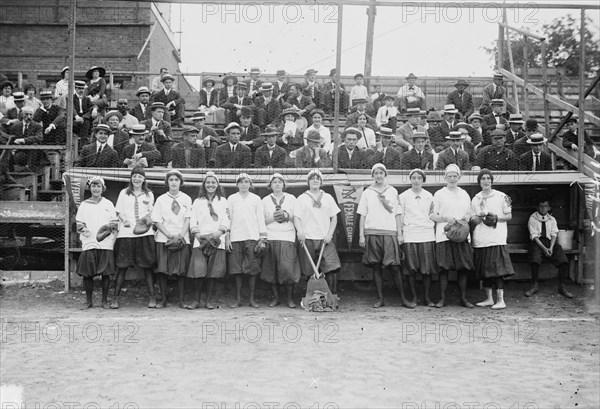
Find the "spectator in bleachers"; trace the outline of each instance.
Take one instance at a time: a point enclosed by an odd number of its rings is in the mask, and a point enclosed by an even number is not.
[[[216,132],[212,127],[205,125],[206,119],[206,115],[204,112],[196,111],[191,118],[194,127],[196,127],[199,131],[197,137],[198,141],[202,141],[203,146],[205,150],[207,163],[212,163],[214,166],[214,154],[216,149],[220,142],[220,139]]]
[[[329,115],[334,115],[335,109],[335,101],[336,95],[340,98],[339,107],[339,114],[345,114],[348,108],[347,97],[344,84],[336,82],[336,68],[330,70],[329,76],[330,80],[323,85],[321,94],[322,98],[320,104],[325,113]]]
[[[491,113],[483,117],[482,129],[489,132],[484,134],[484,138],[482,146],[488,146],[492,143],[491,136],[491,132],[496,129],[505,130],[508,126],[508,122],[502,113],[504,104],[504,100],[500,99],[495,99],[491,101]]]
[[[171,159],[170,151],[173,144],[173,134],[171,125],[167,121],[163,120],[164,113],[166,109],[164,103],[160,102],[153,102],[150,108],[152,112],[152,118],[141,123],[149,133],[148,137],[149,141],[153,143],[160,153],[161,157],[158,162],[165,165],[169,163]]]
[[[408,108],[418,108],[424,110],[426,101],[425,100],[425,95],[419,87],[415,85],[417,78],[412,72],[405,79],[407,80],[407,84],[403,85],[399,90],[397,94],[398,106],[401,112],[403,112]]]
[[[482,100],[482,104],[479,110],[482,115],[486,115],[491,114],[492,110],[491,106],[494,99],[504,99],[506,94],[506,89],[503,85],[503,75],[499,73],[495,73],[493,76],[493,83],[490,84],[483,88]]]
[[[73,132],[77,134],[79,138],[79,147],[81,148],[88,143],[92,122],[91,115],[94,105],[90,98],[84,96],[85,85],[85,81],[75,80],[75,91],[73,96],[74,116]]]
[[[379,107],[375,120],[378,127],[384,126],[391,129],[393,133],[396,133],[397,127],[397,116],[398,112],[397,108],[393,104],[394,100],[393,96],[386,95],[384,99],[384,106]]]
[[[121,113],[122,117],[119,127],[126,130],[131,129],[133,125],[137,125],[139,122],[137,118],[129,113],[128,102],[126,98],[119,98],[117,105],[117,110]]]
[[[284,149],[276,144],[277,138],[280,134],[276,127],[268,125],[262,135],[265,139],[266,143],[264,144],[256,150],[254,164],[256,168],[263,168],[267,167],[278,168],[285,167],[285,161],[287,153]]]
[[[521,129],[525,123],[521,114],[511,114],[508,122],[509,126],[509,130],[506,133],[506,145],[509,149],[513,149],[514,143],[525,135],[525,132]]]
[[[364,151],[356,147],[357,139],[362,136],[360,130],[351,127],[345,129],[342,135],[343,140],[343,144],[338,147],[338,167],[344,169],[363,169],[368,167],[366,155]]]
[[[35,85],[33,84],[29,84],[25,87],[24,91],[25,95],[25,106],[29,106],[30,107],[35,111],[42,106],[42,104],[40,100],[35,96],[37,91]]]
[[[474,149],[475,143],[474,141],[477,141],[479,137],[479,135],[474,128],[470,125],[463,121],[461,121],[456,123],[456,125],[450,130],[459,130],[464,129],[466,132],[466,142],[472,143]],[[482,141],[480,140],[479,140],[480,143]]]
[[[402,154],[402,169],[409,170],[415,169],[428,170],[433,170],[434,166],[434,160],[432,152],[425,149],[428,138],[426,133],[418,131],[413,134],[412,140],[414,149],[412,149]]]
[[[475,150],[479,149],[483,142],[483,136],[484,132],[481,126],[482,125],[483,117],[478,113],[473,113],[468,117],[468,121],[474,131],[474,136],[472,136],[472,141],[475,146]]]
[[[215,154],[215,168],[250,168],[252,155],[250,148],[240,143],[241,127],[238,123],[233,122],[228,124],[224,130],[227,136],[228,142],[217,147]]]
[[[367,126],[368,126],[375,131],[378,129],[377,124],[374,118],[368,115],[366,108],[367,100],[363,98],[359,99],[354,100],[355,111],[350,114],[346,118],[346,127],[353,126],[357,125],[359,115],[365,114],[367,119]]]
[[[294,151],[295,155],[295,165],[299,168],[316,168],[331,167],[332,163],[330,158],[325,149],[320,148],[321,141],[321,137],[318,131],[313,130],[308,133],[306,140],[307,140],[307,145]]]
[[[162,79],[164,76],[169,74],[167,68],[160,68],[160,75],[156,77],[154,77],[150,85],[152,93],[156,93],[160,91],[164,88],[164,86],[162,82]]]
[[[308,95],[318,107],[322,98],[321,94],[322,90],[321,86],[316,80],[316,76],[317,70],[313,69],[308,69],[305,74],[305,81],[302,85],[302,90],[303,94]]]
[[[547,171],[552,170],[552,164],[550,155],[542,151],[542,147],[548,141],[541,133],[534,133],[528,138],[526,143],[531,147],[531,151],[523,153],[519,158],[519,170],[524,171]]]
[[[89,81],[89,84],[86,89],[85,96],[89,96],[92,101],[99,99],[106,99],[106,81],[104,80],[105,70],[103,67],[93,66],[86,73],[86,77]]]
[[[223,78],[222,82],[223,86],[219,92],[219,106],[223,107],[224,104],[228,102],[229,99],[237,96],[236,87],[238,83],[238,79],[230,73]]]
[[[438,123],[434,128],[430,130],[429,134],[430,138],[430,142],[433,148],[438,152],[444,148],[447,142],[446,138],[457,123],[455,117],[458,111],[453,104],[445,104],[443,110],[443,120]]]
[[[35,111],[33,119],[34,121],[42,124],[43,132],[43,144],[49,145],[66,143],[66,130],[65,113],[58,106],[53,104],[53,96],[52,91],[47,90],[40,93],[40,95],[42,106]]]
[[[325,115],[323,110],[317,108],[312,110],[310,114],[312,121],[312,125],[305,130],[303,136],[305,146],[307,143],[306,139],[309,132],[315,130],[320,133],[321,139],[321,147],[325,149],[327,153],[331,155],[333,148],[331,133],[328,127],[324,126],[322,122]]]
[[[474,163],[476,156],[474,145],[471,141],[471,136],[470,138],[469,132],[465,123],[460,123],[452,130],[457,130],[463,134],[463,139],[461,145],[459,149],[465,151],[469,156],[470,163]]]
[[[402,164],[401,155],[396,149],[391,146],[392,144],[394,134],[390,128],[382,127],[377,133],[381,139],[381,147],[374,156],[372,160],[372,164],[381,163],[385,165],[387,169],[400,169]]]
[[[143,124],[139,124],[133,126],[129,134],[133,136],[135,142],[126,146],[123,149],[120,160],[124,167],[133,168],[140,166],[147,167],[154,167],[155,162],[159,162],[161,158],[161,154],[153,143],[146,142],[146,137],[149,132]]]
[[[566,123],[567,131],[563,135],[563,141],[562,143],[563,147],[567,148],[575,152],[579,150],[578,144],[579,142],[578,133],[579,135],[578,118],[576,115],[572,115]],[[589,135],[584,131],[584,153],[593,158],[600,155],[598,151]]]
[[[98,100],[93,101],[93,105],[91,113],[92,123],[92,127],[94,127],[98,124],[103,123],[107,112],[107,105],[105,101],[101,99],[96,99]]]
[[[185,113],[185,101],[177,91],[172,87],[175,79],[172,75],[167,74],[162,77],[161,81],[165,87],[151,96],[151,103],[162,102],[165,106],[165,111],[169,112],[171,125],[176,126],[182,126]]]
[[[273,95],[273,84],[269,82],[264,82],[260,87],[261,96],[256,98],[257,125],[263,130],[265,126],[274,124],[279,120],[279,116],[282,108],[280,102]]]
[[[262,82],[259,78],[261,72],[259,68],[254,67],[250,69],[250,78],[244,81],[247,87],[248,95],[253,101],[258,94],[259,94],[259,90]]]
[[[11,140],[11,144],[18,145],[39,145],[43,142],[42,125],[33,120],[34,112],[31,107],[23,107],[21,111],[22,115],[22,120],[18,120],[11,125],[9,132],[12,136]],[[16,150],[13,154],[13,168],[15,172],[30,172],[42,168],[50,163],[45,152],[41,150]]]
[[[525,123],[524,132],[525,130],[525,135],[516,141],[513,146],[513,151],[518,158],[530,150],[530,146],[527,142],[532,134],[540,132],[537,120],[533,119],[528,119]]]
[[[512,170],[517,170],[518,166],[518,161],[513,151],[509,149],[505,146],[506,136],[506,131],[499,129],[497,129],[491,132],[492,141],[492,145],[483,147],[478,151],[473,170],[480,170],[486,168],[493,171]]]
[[[284,109],[280,115],[283,119],[283,122],[279,125],[278,130],[280,134],[277,141],[278,145],[283,147],[288,152],[293,152],[298,148],[303,146],[303,132],[298,125],[297,121],[298,121],[300,117],[297,109],[293,108]]]
[[[366,101],[369,97],[367,88],[364,85],[364,74],[359,73],[354,76],[355,85],[351,88],[349,96],[349,106],[352,107],[356,105],[358,100],[364,99]]]
[[[23,119],[22,110],[25,105],[25,96],[23,92],[17,92],[19,91],[13,93],[12,98],[12,107],[8,109],[4,117],[0,120],[2,124],[5,124],[7,128],[5,129],[10,129],[11,126],[18,121]]]
[[[284,101],[287,95],[289,86],[288,81],[287,74],[285,70],[277,70],[276,74],[277,80],[273,85],[273,96],[278,102],[283,98]]]
[[[385,103],[385,100],[388,95],[382,91],[382,84],[377,82],[373,83],[374,93],[370,95],[370,101],[373,107],[373,109],[376,113]],[[392,102],[394,99],[392,95]]]
[[[376,139],[375,131],[368,126],[368,117],[366,113],[360,113],[357,118],[357,122],[354,127],[360,131],[360,135],[357,143],[357,147],[362,150],[375,149],[377,144]]]
[[[260,127],[254,124],[253,123],[253,111],[249,106],[245,106],[241,108],[240,125],[240,139],[239,143],[246,146],[250,148],[253,154],[256,150],[256,149],[264,144],[264,138],[262,137]]]
[[[69,73],[70,71],[68,66],[64,66],[66,67],[63,67],[60,74],[61,76],[61,80],[60,80],[56,83],[55,90],[54,94],[55,98],[59,98],[63,96],[68,94],[68,89]]]
[[[469,156],[465,151],[460,149],[464,136],[462,132],[458,131],[450,131],[448,136],[444,138],[449,142],[450,146],[448,147],[439,154],[436,164],[436,169],[446,169],[447,165],[453,164],[457,165],[460,170],[471,170],[471,165]]]
[[[143,86],[139,88],[136,94],[138,101],[130,111],[131,115],[133,115],[138,121],[140,123],[151,118],[152,116],[150,108],[149,110],[150,93],[149,89]]]
[[[0,101],[0,113],[3,117],[7,114],[8,110],[14,107],[14,98],[12,95],[13,86],[12,82],[8,81],[4,81],[0,86],[1,90]]]
[[[199,103],[199,110],[209,113],[213,113],[216,109],[219,103],[219,97],[217,89],[215,87],[215,81],[211,78],[205,78],[202,83],[203,87],[199,92],[200,96]]]
[[[465,90],[470,85],[464,80],[460,78],[455,85],[456,89],[449,94],[448,93],[446,104],[453,104],[461,115],[466,119],[474,112],[473,98],[471,93]]]
[[[427,130],[420,125],[419,122],[421,111],[419,108],[409,108],[406,110],[407,122],[403,125],[399,127],[395,140],[396,146],[401,153],[409,150],[413,145],[413,140],[414,134],[418,132],[425,133],[426,137],[429,137]]]
[[[105,124],[98,124],[93,129],[93,138],[95,141],[83,147],[80,154],[79,163],[79,167],[94,167],[107,168],[118,167],[120,166],[119,155],[115,149],[114,149],[107,143],[111,130],[109,126]]]
[[[306,126],[301,126],[302,130],[306,129],[309,124],[309,113],[317,106],[310,96],[302,94],[299,84],[290,84],[287,99],[282,104],[283,109],[295,107],[298,111],[298,115],[306,120]]]
[[[240,118],[241,112],[242,107],[247,106],[254,107],[254,104],[252,100],[247,94],[247,85],[244,83],[238,83],[235,88],[236,92],[235,96],[229,98],[226,102],[222,104],[222,107],[227,110],[226,115],[226,119],[229,123],[234,122],[240,122]]]
[[[111,147],[121,156],[124,148],[128,145],[133,142],[132,139],[126,130],[120,128],[120,124],[122,119],[121,113],[117,111],[109,111],[103,118],[104,123],[108,125],[109,129],[109,134],[107,140],[107,144]],[[92,139],[92,144],[94,141]]]
[[[183,128],[182,135],[182,140],[180,143],[174,144],[171,150],[172,158],[172,168],[206,168],[206,157],[202,139],[198,138],[199,129],[193,126],[187,126]]]

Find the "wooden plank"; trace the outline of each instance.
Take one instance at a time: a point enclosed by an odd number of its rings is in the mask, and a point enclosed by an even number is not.
[[[560,157],[566,160],[570,163],[575,166],[579,165],[578,157],[574,154],[556,143],[557,139],[554,142],[548,143],[548,148]],[[593,179],[595,174],[600,171],[599,163],[587,155],[583,155],[583,169],[584,170],[580,169],[584,174]]]
[[[14,149],[23,150],[66,150],[66,145],[0,145],[0,150],[16,150]]]
[[[2,201],[0,204],[0,223],[37,223],[44,224],[60,222],[64,222],[67,218],[67,204],[64,202],[22,202]]]

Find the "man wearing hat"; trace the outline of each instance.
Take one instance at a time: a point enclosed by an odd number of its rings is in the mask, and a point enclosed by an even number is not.
[[[250,78],[244,81],[247,87],[248,92],[248,96],[253,100],[257,95],[261,86],[262,82],[259,78],[261,72],[259,68],[253,67],[249,71]]]
[[[244,106],[241,110],[240,119],[240,144],[244,145],[249,147],[254,155],[255,150],[259,147],[264,143],[264,139],[261,135],[261,131],[259,127],[253,123],[254,112],[252,108],[248,106]]]
[[[223,87],[219,90],[219,106],[223,106],[229,99],[237,95],[236,90],[236,86],[238,83],[238,78],[231,73],[228,74],[226,74],[222,80]]]
[[[434,166],[434,159],[433,154],[430,150],[426,150],[426,145],[428,138],[426,133],[418,131],[413,134],[412,141],[414,149],[409,150],[402,155],[402,169],[409,170],[415,169],[428,170],[433,170]]]
[[[364,150],[356,148],[357,141],[362,135],[361,130],[351,127],[345,129],[342,135],[343,140],[343,144],[339,145],[338,150],[338,168],[347,169],[362,169],[367,168],[369,164]]]
[[[504,105],[504,100],[500,99],[495,99],[491,101],[491,108],[492,112],[484,116],[483,119],[482,128],[488,132],[484,136],[483,146],[487,146],[491,144],[490,133],[495,129],[499,129],[506,130],[508,127],[508,122],[502,113]]]
[[[37,145],[41,144],[43,140],[42,131],[42,125],[33,121],[34,113],[32,107],[23,107],[21,110],[22,119],[15,122],[10,126],[8,133],[13,136],[10,139],[10,144],[17,145]],[[15,172],[31,172],[48,165],[50,163],[45,151],[41,150],[16,150],[13,155],[12,167]]]
[[[417,78],[412,72],[406,77],[407,83],[400,88],[397,94],[398,102],[401,113],[408,108],[418,108],[424,110],[425,108],[425,95],[421,89],[417,86],[415,84]]]
[[[268,125],[262,135],[265,139],[266,143],[264,144],[256,150],[254,160],[254,166],[257,168],[266,168],[264,167],[280,168],[285,167],[285,160],[287,155],[286,150],[276,144],[277,138],[280,134],[280,133],[275,126]]]
[[[162,79],[164,76],[169,74],[168,69],[163,67],[164,68],[160,68],[160,72],[159,76],[153,78],[151,84],[150,83],[152,93],[155,93],[161,91],[164,87],[163,82],[162,84]]]
[[[320,147],[321,141],[321,136],[317,130],[310,130],[306,138],[307,145],[304,146],[291,153],[295,155],[295,165],[299,168],[319,168],[330,167],[332,166],[332,162],[326,150]]]
[[[174,126],[182,126],[185,113],[185,101],[177,91],[173,87],[173,85],[175,78],[169,74],[165,74],[161,80],[164,86],[162,90],[154,93],[151,97],[151,103],[162,102],[165,106],[165,111],[170,113],[170,123]]]
[[[237,84],[235,88],[236,92],[235,96],[229,98],[226,102],[221,105],[226,110],[226,120],[230,122],[240,122],[241,111],[242,107],[247,106],[254,107],[254,103],[252,99],[247,94],[247,84],[243,82]]]
[[[322,99],[322,95],[321,94],[322,90],[321,85],[316,82],[316,76],[317,70],[313,69],[308,69],[305,74],[305,80],[302,86],[302,90],[304,94],[309,95],[316,104],[319,105]]]
[[[137,118],[129,113],[128,102],[126,98],[119,98],[117,105],[117,110],[121,113],[122,117],[120,124],[120,128],[129,129],[134,125],[139,124],[139,122]]]
[[[215,168],[251,168],[252,153],[250,148],[240,143],[241,127],[238,123],[232,122],[223,130],[227,136],[227,142],[217,147],[215,153]]]
[[[576,115],[572,115],[566,122],[567,131],[562,136],[563,139],[562,146],[575,152],[579,150],[578,144],[579,140],[578,137],[579,131],[578,122],[578,118]],[[588,134],[584,130],[584,153],[593,158],[596,156],[596,150],[593,141]]]
[[[261,129],[270,124],[274,124],[279,118],[281,111],[281,104],[273,95],[273,84],[269,82],[263,82],[260,88],[260,95],[255,99],[257,116],[256,117],[257,125],[261,127]]]
[[[141,123],[149,133],[148,137],[149,141],[153,143],[159,151],[161,155],[161,159],[160,163],[164,164],[168,164],[171,159],[170,151],[173,144],[173,134],[171,124],[163,119],[166,109],[164,104],[160,102],[154,102],[150,107],[152,114],[152,118]]]
[[[421,112],[420,108],[406,108],[407,121],[405,124],[399,127],[395,141],[397,149],[402,153],[408,151],[413,145],[414,133],[424,133],[428,139],[429,137],[427,130],[422,126],[419,123]]]
[[[329,75],[330,80],[323,85],[321,94],[322,98],[321,103],[322,108],[326,114],[334,115],[335,107],[335,100],[336,96],[340,98],[339,109],[340,114],[346,113],[348,108],[347,95],[345,91],[345,87],[343,83],[336,83],[336,69],[332,68]]]
[[[402,157],[401,153],[392,146],[394,135],[393,131],[389,128],[383,127],[376,133],[381,140],[381,149],[377,151],[372,160],[371,163],[381,163],[386,166],[387,169],[400,169],[402,162],[401,157]]]
[[[25,105],[25,93],[17,91],[13,93],[12,98],[12,107],[8,109],[5,115],[1,118],[0,123],[5,124],[8,128],[18,121],[23,119],[22,114],[22,110]]]
[[[134,168],[134,167],[143,165],[146,167],[144,162],[146,162],[148,167],[154,167],[155,162],[159,162],[161,158],[161,154],[153,143],[146,142],[146,137],[149,133],[144,124],[139,124],[133,126],[129,133],[130,135],[134,137],[134,143],[128,145],[123,148],[120,159],[125,167]]]
[[[547,141],[547,140],[541,133],[534,133],[527,139],[526,143],[531,147],[531,151],[523,153],[519,158],[519,170],[524,171],[548,171],[552,170],[552,164],[550,155],[542,151],[542,148]]]
[[[277,81],[273,83],[273,96],[279,101],[282,97],[284,100],[287,95],[289,84],[288,86],[288,81],[287,72],[284,70],[277,70],[276,75]]]
[[[106,144],[111,147],[121,156],[124,147],[129,144],[132,143],[133,137],[128,134],[127,130],[120,128],[120,124],[122,119],[122,115],[119,111],[113,110],[105,114],[101,122],[109,126],[109,133]],[[93,137],[91,143],[95,142]]]
[[[375,119],[367,114],[366,109],[367,100],[363,98],[354,100],[355,107],[356,109],[353,113],[349,114],[346,118],[346,127],[352,126],[356,126],[358,122],[358,118],[361,114],[365,114],[367,118],[367,126],[375,131],[378,129],[377,123],[376,123]]]
[[[450,131],[448,136],[444,137],[449,143],[451,145],[440,153],[437,159],[436,165],[436,169],[446,169],[447,165],[453,164],[457,165],[460,170],[471,170],[471,165],[469,156],[465,151],[460,149],[463,141],[465,137],[461,131]]]
[[[465,90],[469,85],[465,79],[459,79],[455,85],[456,88],[457,89],[448,94],[446,103],[455,105],[456,108],[466,120],[474,111],[474,107],[472,94]]]
[[[53,104],[53,93],[49,90],[40,91],[40,98],[43,105],[35,111],[33,119],[34,121],[42,124],[43,132],[43,144],[51,145],[56,144],[64,144],[66,141],[65,116],[65,112],[56,105]]]
[[[290,84],[287,99],[281,104],[283,109],[295,107],[298,109],[298,114],[306,120],[307,124],[308,125],[302,128],[305,129],[312,123],[312,119],[310,118],[309,114],[315,107],[316,109],[316,104],[310,96],[305,95],[301,92],[300,85],[296,84]]]
[[[120,166],[119,155],[115,149],[114,149],[107,143],[110,132],[110,127],[105,124],[97,124],[92,130],[95,141],[83,147],[80,154],[79,161],[79,167],[94,167],[107,168],[118,167]]]
[[[473,169],[478,171],[482,169],[486,168],[492,171],[505,170],[517,170],[518,166],[518,161],[513,151],[509,149],[505,146],[506,136],[506,131],[499,129],[497,129],[491,132],[492,141],[492,145],[489,146],[485,146],[478,151],[475,161]]]
[[[373,109],[376,111],[382,106],[385,104],[385,99],[388,95],[382,91],[382,84],[378,82],[373,82],[372,86],[374,90],[373,94],[370,95],[370,100],[373,105]],[[392,99],[394,100],[393,96]]]
[[[482,127],[483,117],[479,113],[475,112],[468,117],[468,122],[473,130],[472,137],[472,142],[475,146],[476,151],[482,144],[484,139],[483,137],[484,131]]]
[[[149,102],[151,93],[147,87],[143,86],[138,89],[136,94],[138,101],[130,111],[131,115],[137,118],[139,124],[140,123],[151,118],[152,116],[151,111],[149,108]]]
[[[172,168],[206,168],[206,157],[202,139],[198,138],[199,130],[193,126],[184,126],[182,133],[182,142],[173,145],[171,150],[172,158]]]
[[[506,89],[503,85],[503,75],[499,73],[494,73],[492,83],[483,88],[482,98],[482,104],[480,108],[480,113],[485,116],[491,112],[491,107],[492,100],[497,99],[504,99],[506,94]]]
[[[369,96],[368,95],[368,91],[364,83],[364,75],[361,73],[359,73],[354,76],[355,85],[351,88],[349,96],[349,103],[350,107],[356,106],[357,100],[363,100],[361,99],[367,100]]]
[[[446,137],[455,126],[457,122],[456,121],[455,117],[458,112],[457,108],[452,104],[445,104],[443,110],[443,120],[428,133],[431,139],[431,144],[438,152],[445,147],[447,141]]]
[[[197,140],[201,142],[205,150],[207,161],[214,163],[214,154],[216,149],[220,142],[220,139],[216,132],[212,127],[205,125],[206,119],[206,113],[199,111],[195,111],[191,118],[193,124],[198,130]]]
[[[508,120],[509,128],[506,134],[506,142],[505,146],[512,150],[514,143],[525,135],[525,132],[521,129],[525,123],[521,114],[510,114],[509,121]]]
[[[84,81],[76,80],[75,83],[75,88],[73,96],[74,117],[73,132],[77,134],[79,138],[79,145],[81,149],[87,143],[92,123],[91,115],[94,105],[90,98],[84,96],[84,92],[86,85]],[[66,108],[66,95],[63,96],[65,110]]]
[[[210,110],[210,112],[214,112],[218,105],[218,92],[215,86],[215,81],[211,78],[205,78],[202,83],[203,87],[200,91],[199,109],[204,110]]]

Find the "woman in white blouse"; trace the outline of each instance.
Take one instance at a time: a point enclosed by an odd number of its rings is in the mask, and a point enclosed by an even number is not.
[[[357,123],[355,127],[361,131],[361,137],[359,137],[356,147],[363,150],[371,148],[376,148],[376,136],[374,130],[368,127],[367,126],[367,115],[368,114],[364,113],[359,115],[357,119]]]
[[[152,221],[157,230],[155,235],[157,266],[155,270],[162,295],[161,303],[157,304],[157,308],[165,308],[167,303],[167,276],[177,276],[178,290],[178,306],[184,309],[184,281],[188,271],[190,255],[189,230],[192,202],[190,197],[179,189],[184,185],[183,175],[176,168],[167,172],[165,176],[165,184],[168,190],[156,200],[152,213]]]
[[[212,302],[215,280],[225,277],[226,271],[225,235],[230,227],[230,221],[227,200],[224,195],[217,176],[214,172],[208,171],[199,190],[198,197],[193,203],[190,222],[190,230],[194,237],[193,249],[187,276],[194,281],[194,288],[195,300],[187,308],[192,309],[199,308],[202,287],[202,283],[206,282],[206,309],[213,309],[217,307]]]
[[[321,147],[326,150],[329,155],[331,155],[333,147],[330,130],[322,124],[323,119],[325,115],[323,110],[317,108],[312,110],[310,114],[312,119],[312,125],[305,130],[303,135],[304,141],[304,145],[307,145],[307,139],[308,133],[312,130],[318,131],[321,137]]]

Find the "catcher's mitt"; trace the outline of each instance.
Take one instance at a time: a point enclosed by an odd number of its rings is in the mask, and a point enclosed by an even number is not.
[[[485,225],[494,228],[496,228],[498,221],[498,216],[492,213],[487,213],[482,220]]]
[[[273,214],[274,220],[279,223],[284,223],[288,221],[286,216],[285,211],[279,208]]]
[[[447,224],[444,228],[445,233],[448,239],[451,241],[459,243],[465,241],[469,234],[470,229],[468,223],[462,220],[458,220],[452,225]]]
[[[101,226],[96,235],[96,241],[100,242],[104,240],[106,238],[112,233],[112,229],[110,225],[111,224],[106,224],[102,226]]]
[[[260,239],[256,244],[254,248],[254,252],[256,256],[260,258],[264,256],[266,253],[269,247],[269,245],[268,241],[264,239]]]
[[[137,235],[143,234],[149,231],[152,224],[152,222],[150,216],[151,215],[147,215],[137,221],[135,226],[133,230],[133,233]]]

